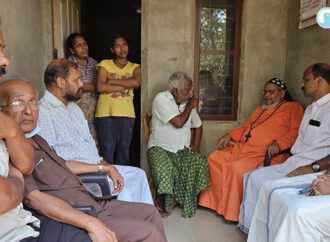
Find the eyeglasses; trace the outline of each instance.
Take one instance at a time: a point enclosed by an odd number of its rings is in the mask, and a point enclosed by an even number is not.
[[[9,104],[0,106],[1,108],[5,107],[9,107],[10,108],[14,111],[18,111],[17,112],[25,110],[27,103],[28,103],[31,108],[31,109],[36,110],[38,109],[39,101],[37,100],[31,100],[26,103],[27,102],[23,101],[18,100]]]
[[[268,92],[271,96],[272,95],[276,93],[276,90],[265,90],[261,93],[264,95],[266,95]]]

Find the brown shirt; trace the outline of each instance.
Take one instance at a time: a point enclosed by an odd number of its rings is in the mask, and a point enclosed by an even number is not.
[[[24,197],[28,195],[31,192],[36,190],[52,195],[65,201],[74,206],[94,206],[97,213],[105,210],[103,209],[95,199],[83,186],[79,179],[65,164],[65,160],[60,157],[51,149],[46,141],[38,135],[34,135],[33,139],[39,146],[40,148],[34,147],[35,157],[35,167],[32,174],[24,177],[25,185]]]
[[[65,160],[58,156],[49,146],[46,141],[36,134],[33,139],[39,146],[39,148],[34,148],[35,154],[35,168],[31,175],[24,177],[25,183],[25,187],[24,196],[36,190],[52,195],[65,201],[74,206],[94,206],[99,219],[109,228],[115,232],[119,242],[120,241],[167,241],[163,225],[157,209],[149,204],[128,202],[114,200],[107,200],[106,198],[101,201],[96,201],[85,189],[75,174],[74,175],[65,164]],[[157,234],[156,230],[160,231]]]

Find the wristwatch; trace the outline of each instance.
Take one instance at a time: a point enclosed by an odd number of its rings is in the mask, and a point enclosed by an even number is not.
[[[320,167],[320,165],[316,162],[314,162],[311,164],[313,171],[318,172],[321,170]]]
[[[103,165],[99,165],[98,168],[98,173],[102,173]]]

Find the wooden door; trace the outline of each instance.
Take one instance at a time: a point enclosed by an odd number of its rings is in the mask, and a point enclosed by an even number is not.
[[[66,58],[66,45],[65,43],[66,39],[71,33],[80,31],[80,5],[78,0],[54,0],[52,5],[53,9],[53,28],[54,50],[54,58]]]

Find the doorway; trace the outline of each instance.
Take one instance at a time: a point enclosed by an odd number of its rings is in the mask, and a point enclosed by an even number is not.
[[[81,29],[83,34],[85,35],[89,45],[89,55],[99,61],[111,58],[109,48],[111,35],[114,33],[120,33],[126,37],[129,45],[129,53],[128,60],[135,63],[141,63],[141,0],[81,0]],[[141,106],[141,87],[134,90],[134,104],[136,119],[130,151],[130,164],[134,166],[140,167],[140,136],[141,132],[140,128]]]

